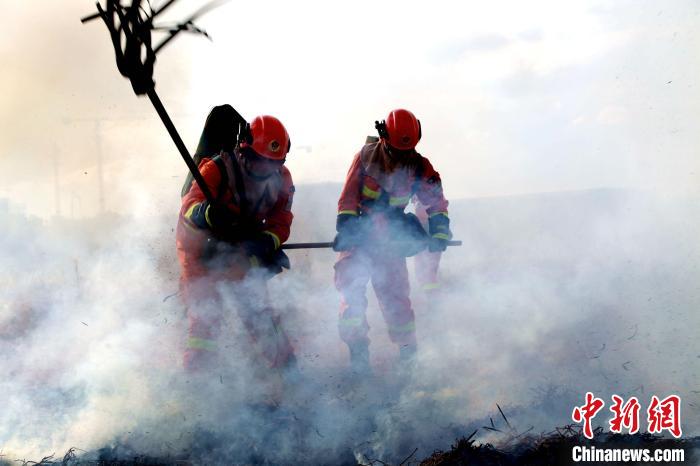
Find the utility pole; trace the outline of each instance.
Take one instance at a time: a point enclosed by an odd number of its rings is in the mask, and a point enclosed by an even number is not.
[[[104,174],[104,163],[103,136],[102,132],[105,128],[105,123],[114,123],[153,120],[154,116],[137,115],[132,116],[112,117],[87,116],[83,117],[63,117],[62,120],[66,126],[72,126],[79,123],[86,124],[91,124],[93,133],[95,159],[97,175],[97,188],[98,214],[103,215],[106,211],[106,200]],[[58,149],[54,150],[54,174],[56,206],[56,213],[60,216],[60,187],[58,169],[59,162],[57,157]],[[192,118],[193,116],[188,113],[179,113],[174,116],[181,118]]]
[[[104,184],[103,171],[103,162],[101,130],[101,119],[95,119],[95,131],[96,139],[95,139],[97,163],[98,181],[98,190],[99,214],[102,215],[105,213]]]
[[[58,147],[54,145],[54,150],[52,151],[53,157],[54,186],[55,212],[56,217],[60,217],[61,213],[60,185],[59,172]]]

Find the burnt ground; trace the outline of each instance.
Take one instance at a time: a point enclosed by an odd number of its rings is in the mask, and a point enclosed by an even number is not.
[[[645,462],[597,462],[575,463],[572,459],[572,447],[579,446],[598,449],[647,449],[652,452],[658,449],[684,449],[684,462],[670,462],[661,464],[697,465],[700,446],[700,437],[685,439],[674,439],[646,434],[628,435],[597,431],[593,440],[585,439],[579,427],[567,426],[549,433],[520,439],[514,439],[499,448],[488,443],[481,444],[468,438],[461,438],[452,447],[450,451],[439,451],[418,463],[422,466],[468,465],[473,466],[493,466],[526,465],[531,466],[587,464],[593,465],[652,464]]]
[[[393,464],[568,464],[571,445],[601,446],[612,440],[664,446],[662,438],[600,436],[590,443],[569,429],[559,429],[539,437],[511,433],[499,423],[497,433],[488,418],[473,420],[471,398],[509,399],[501,393],[519,393],[542,380],[578,387],[595,383],[601,392],[624,388],[629,396],[658,391],[665,385],[679,387],[693,400],[697,366],[686,367],[689,356],[696,362],[697,337],[692,330],[697,307],[696,228],[682,224],[660,207],[623,193],[596,190],[591,192],[465,201],[460,209],[455,202],[455,230],[466,246],[446,257],[445,270],[452,270],[456,293],[443,312],[433,303],[417,313],[424,336],[437,329],[427,346],[445,358],[427,374],[429,390],[438,386],[447,399],[406,397],[390,406],[376,406],[373,400],[357,404],[346,393],[335,393],[329,377],[314,376],[318,390],[309,390],[308,404],[289,412],[262,413],[252,410],[218,429],[209,426],[190,432],[167,449],[145,434],[182,429],[166,418],[141,427],[132,436],[105,441],[102,449],[39,452],[51,456],[20,459],[0,449],[1,464]],[[309,329],[305,348],[330,364],[340,356],[331,353],[335,345],[335,303],[329,312],[328,303],[336,299],[335,289],[326,294],[320,284],[298,306],[325,313],[302,319],[296,327]],[[545,422],[501,404],[512,423],[538,433],[568,422],[571,406],[580,401],[580,392],[543,404]],[[24,368],[24,352],[33,355],[31,332],[44,329],[40,303],[20,310],[21,319],[8,322],[15,371]],[[23,414],[36,414],[38,424],[78,410],[85,401],[81,390],[55,393],[49,389],[34,397]],[[535,344],[507,344],[526,326],[532,331],[538,324],[528,324],[531,315],[556,319],[560,323],[539,336]],[[315,262],[317,256],[300,256],[295,266],[325,286],[330,263]],[[88,277],[68,250],[67,258],[56,252],[56,270],[80,284]],[[300,237],[324,241],[334,223],[316,215]],[[509,358],[492,368],[457,355],[454,345],[462,352],[476,354],[483,360]],[[176,305],[164,293],[164,309],[156,317],[172,323]],[[605,318],[606,328],[581,335],[579,329]],[[141,295],[137,293],[128,317],[139,319]],[[24,264],[34,264],[45,256],[11,255]],[[19,223],[17,248],[29,231],[39,231]],[[667,212],[697,211],[697,201],[684,207],[672,206]],[[75,318],[78,329],[94,329],[96,323]],[[514,386],[506,391],[487,381],[503,379]],[[65,234],[57,247],[47,239],[48,251],[64,249]],[[697,447],[697,438],[670,444]],[[71,366],[46,364],[50,370],[69,371]],[[581,258],[588,258],[595,267],[578,268]],[[583,321],[571,319],[571,310],[588,317]],[[32,283],[29,295],[42,295]],[[132,282],[120,281],[118,289],[126,289]],[[168,256],[163,261],[172,267],[176,260]],[[52,404],[56,398],[65,402],[60,408]],[[305,236],[318,226],[317,237]],[[512,330],[504,329],[503,321],[510,322]],[[637,245],[620,250],[620,244]],[[627,219],[622,225],[610,220]],[[447,450],[431,454],[436,447]],[[89,238],[112,237],[90,234]],[[167,333],[172,327],[157,327]],[[685,464],[698,464],[687,458]]]
[[[525,465],[533,466],[581,464],[572,462],[572,448],[578,446],[599,449],[621,448],[654,450],[683,448],[686,462],[665,464],[699,465],[700,437],[677,439],[647,434],[628,435],[612,434],[597,426],[593,440],[585,439],[579,425],[568,425],[538,435],[530,423],[520,430],[517,425],[528,419],[519,407],[495,405],[491,415],[463,423],[449,422],[449,413],[456,405],[424,398],[407,400],[406,392],[374,382],[352,386],[345,381],[336,380],[338,373],[332,372],[333,378],[286,405],[250,404],[232,406],[231,413],[217,418],[215,423],[176,424],[174,417],[144,424],[126,436],[122,434],[100,448],[89,451],[73,448],[62,454],[53,453],[43,458],[26,459],[0,455],[0,466],[35,465],[89,466],[168,465],[292,465],[435,466],[451,465],[496,466]],[[587,462],[592,465],[621,464],[651,464],[641,462],[613,463]],[[543,396],[550,402],[556,398],[557,392],[549,391]],[[434,451],[435,446],[452,444],[450,449]],[[381,387],[382,397],[376,394]]]
[[[521,435],[514,431],[507,434],[505,439],[497,444],[483,443],[473,440],[478,431],[457,440],[449,451],[437,451],[425,459],[415,458],[416,449],[404,458],[395,462],[389,462],[361,455],[355,459],[349,448],[345,455],[309,458],[304,455],[283,459],[275,454],[275,441],[272,437],[267,449],[261,449],[253,447],[241,457],[238,449],[236,457],[229,457],[231,451],[225,438],[204,432],[199,433],[196,450],[184,451],[176,455],[165,457],[154,457],[140,454],[125,445],[114,445],[92,452],[86,452],[73,448],[61,456],[51,455],[35,460],[1,458],[0,466],[34,465],[91,466],[130,466],[134,465],[155,466],[186,466],[204,464],[301,464],[387,466],[437,466],[458,465],[481,466],[501,466],[522,465],[533,466],[581,464],[572,462],[572,447],[581,446],[597,449],[625,448],[630,449],[647,449],[652,452],[658,449],[683,449],[685,453],[684,462],[670,462],[657,464],[698,465],[700,458],[700,437],[675,439],[647,434],[626,435],[603,432],[601,428],[597,429],[593,440],[585,439],[579,426],[565,426],[548,433],[537,435]],[[583,464],[598,465],[641,464],[652,464],[652,462],[589,462]]]

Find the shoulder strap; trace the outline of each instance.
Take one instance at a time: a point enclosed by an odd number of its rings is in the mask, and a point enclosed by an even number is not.
[[[360,163],[361,171],[362,175],[366,175],[366,166],[365,166],[368,162],[367,158],[372,151],[374,150],[378,143],[369,143],[364,145],[360,151]]]
[[[420,189],[420,185],[424,174],[424,158],[419,153],[415,153],[417,154],[417,161],[416,168],[414,174],[414,181],[411,188],[411,197]]]
[[[228,175],[228,171],[224,160],[221,154],[216,156],[213,160],[216,164],[218,168],[221,175],[216,197],[217,202],[221,200],[228,186],[228,182],[229,180]]]
[[[238,162],[239,158],[234,151],[231,155],[232,170],[234,177],[234,181],[240,204],[239,206],[241,214],[244,219],[248,219],[250,216],[248,201],[245,191],[243,176]]]

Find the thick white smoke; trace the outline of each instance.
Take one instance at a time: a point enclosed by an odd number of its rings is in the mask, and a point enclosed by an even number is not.
[[[159,216],[132,218],[108,216],[81,221],[55,220],[42,222],[13,213],[11,206],[3,212],[0,338],[4,408],[0,412],[0,446],[6,459],[39,458],[76,447],[86,451],[85,457],[143,455],[178,458],[188,455],[212,462],[344,462],[367,458],[398,462],[417,448],[418,459],[493,421],[500,430],[508,429],[495,406],[500,404],[514,429],[541,432],[569,423],[571,411],[588,390],[607,401],[611,394],[636,395],[645,407],[651,395],[682,395],[684,434],[698,433],[697,392],[700,349],[698,345],[698,204],[696,199],[665,199],[647,192],[600,190],[594,191],[452,201],[451,208],[454,235],[465,243],[444,253],[441,275],[445,286],[439,298],[428,299],[416,288],[413,293],[420,353],[413,380],[398,379],[393,368],[398,352],[390,342],[375,302],[370,300],[371,349],[376,378],[353,380],[347,373],[347,351],[337,336],[338,295],[332,284],[335,255],[329,251],[290,252],[293,268],[269,282],[271,297],[284,314],[304,376],[298,385],[284,389],[279,376],[257,368],[251,347],[234,310],[233,290],[221,289],[227,309],[224,343],[227,365],[197,378],[183,374],[180,360],[187,327],[179,296],[173,231],[177,206]],[[297,188],[293,241],[327,240],[332,236],[338,185],[302,185]],[[480,428],[477,439],[497,442],[502,434]],[[272,411],[265,403],[273,396],[283,401]],[[595,419],[602,426],[608,416]]]

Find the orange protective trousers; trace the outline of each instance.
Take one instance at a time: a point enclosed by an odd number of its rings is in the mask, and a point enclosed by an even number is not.
[[[199,370],[198,366],[203,359],[202,352],[217,353],[216,341],[221,334],[224,312],[229,307],[234,307],[254,346],[266,361],[270,367],[283,367],[294,353],[289,339],[281,324],[281,320],[275,308],[270,305],[266,282],[271,276],[264,268],[250,266],[249,258],[242,254],[227,263],[225,270],[218,269],[210,270],[205,273],[192,275],[183,272],[180,284],[189,322],[188,343],[184,358],[184,365],[187,370]]]
[[[368,335],[369,327],[366,316],[368,303],[366,295],[367,284],[371,281],[392,342],[401,345],[416,345],[415,326],[415,317],[409,297],[410,288],[405,257],[366,251],[360,248],[340,253],[339,261],[335,265],[335,285],[341,295],[341,305],[339,323],[340,338],[349,345],[357,343],[365,344],[369,342]]]

